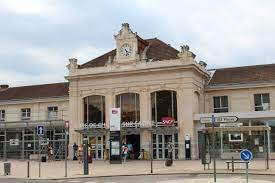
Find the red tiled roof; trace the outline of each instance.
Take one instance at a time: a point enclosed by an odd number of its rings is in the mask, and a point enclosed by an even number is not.
[[[0,100],[7,100],[26,99],[35,99],[42,98],[57,97],[68,96],[69,94],[69,83],[67,82],[65,83],[58,83],[39,85],[24,86],[18,87],[12,87],[0,92]]]
[[[275,81],[275,64],[269,64],[265,65],[261,65],[247,66],[241,67],[229,68],[217,69],[214,74],[209,83],[210,86],[224,84],[236,84],[245,83],[258,82],[271,81]]]
[[[149,39],[144,40],[139,37],[138,38],[138,42],[139,40],[142,45],[145,45],[141,47],[145,47],[148,43],[149,47],[146,53],[148,59],[152,59],[153,61],[158,60],[165,60],[174,59],[178,58],[177,53],[178,55],[179,51],[169,45],[158,39],[157,38]],[[110,55],[113,59],[116,54],[116,49],[113,50],[98,57],[90,61],[79,66],[79,68],[98,67],[103,66],[107,63],[108,59],[108,58]]]

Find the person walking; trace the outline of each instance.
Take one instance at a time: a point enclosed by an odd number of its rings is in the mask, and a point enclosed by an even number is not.
[[[79,163],[83,163],[83,144],[80,144],[78,148],[78,157]]]
[[[167,144],[168,152],[168,156],[165,162],[165,165],[168,166],[172,166],[173,164],[173,158],[172,154],[173,154],[174,145],[169,141]]]
[[[127,144],[126,146],[123,142],[122,149],[123,162],[127,162],[126,161],[128,154],[128,149]]]
[[[48,148],[48,159],[49,161],[53,161],[53,149],[51,145],[49,143]]]

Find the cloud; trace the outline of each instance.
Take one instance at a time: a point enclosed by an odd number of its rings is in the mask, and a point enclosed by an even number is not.
[[[188,44],[190,48],[197,56],[197,60],[203,60],[207,62],[209,68],[249,65],[275,62],[275,41],[275,2],[271,0],[260,1],[254,0],[237,0],[227,1],[211,0],[207,1],[199,0],[188,1],[182,0],[174,0],[168,1],[164,0],[114,1],[61,1],[50,0],[46,1],[34,0],[1,0],[0,5],[0,70],[0,80],[20,84],[36,82],[40,79],[31,79],[42,77],[41,81],[54,82],[62,80],[67,71],[65,66],[68,58],[73,57],[77,58],[81,64],[115,48],[115,41],[112,36],[119,31],[121,23],[129,22],[133,31],[138,33],[143,38],[157,37],[178,49],[183,44]]]
[[[23,0],[4,0],[0,1],[0,7],[3,7],[0,9],[4,9],[11,12],[19,14],[44,14],[50,12],[53,7],[49,2],[51,1],[43,1],[31,0],[27,0],[21,1]]]
[[[7,84],[11,86],[12,87],[25,85],[29,85],[45,83],[60,82],[64,82],[65,80],[64,78],[60,77],[60,74],[56,73],[50,72],[46,74],[38,74],[34,75],[24,72],[25,71],[20,72],[12,70],[2,69],[0,69],[0,84]],[[63,71],[62,74],[65,74]]]
[[[98,48],[94,46],[85,45],[87,46],[82,46],[79,48],[78,48],[71,53],[69,57],[73,58],[77,58],[79,62],[78,63],[78,64],[82,64],[86,62],[103,54],[111,50],[112,49],[108,50],[103,48]]]

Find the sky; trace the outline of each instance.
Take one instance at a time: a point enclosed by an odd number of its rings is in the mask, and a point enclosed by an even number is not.
[[[0,84],[8,84],[12,87],[17,86],[60,82],[67,81],[63,78],[69,73],[66,67],[69,58],[78,58],[78,64],[84,63],[116,47],[113,35],[117,34],[121,27],[121,24],[126,22],[130,24],[132,30],[144,39],[157,37],[179,50],[181,45],[189,45],[191,51],[197,55],[196,61],[204,60],[208,65],[207,69],[262,64],[275,63],[275,0],[232,0],[228,1],[212,0],[127,0],[83,0],[79,1],[71,0],[0,0]]]

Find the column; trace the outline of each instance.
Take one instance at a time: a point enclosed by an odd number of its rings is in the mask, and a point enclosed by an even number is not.
[[[197,158],[197,136],[195,133],[193,117],[193,104],[194,94],[192,86],[187,86],[189,87],[181,87],[177,92],[177,104],[178,110],[179,140],[179,159],[181,159],[185,158],[185,135],[189,135],[190,136],[191,146],[191,157],[192,159]]]
[[[151,123],[151,119],[150,100],[150,95],[149,91],[145,88],[140,93],[140,122],[143,123]],[[145,128],[146,129],[141,129],[140,138],[140,148],[145,150],[145,152],[150,152],[151,134],[151,133],[152,132]]]

